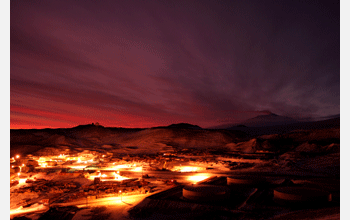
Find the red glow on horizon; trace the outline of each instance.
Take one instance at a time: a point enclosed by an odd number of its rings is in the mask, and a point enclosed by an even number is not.
[[[77,103],[66,103],[50,100],[39,99],[35,97],[25,96],[16,96],[10,106],[11,113],[10,120],[10,129],[42,129],[49,128],[53,129],[60,128],[71,128],[80,125],[84,125],[98,122],[101,125],[105,127],[142,128],[147,128],[161,126],[167,126],[171,124],[183,123],[183,122],[199,126],[203,128],[225,124],[234,123],[238,122],[236,118],[228,116],[223,118],[204,120],[205,116],[213,113],[208,109],[204,110],[199,108],[192,113],[198,117],[187,119],[187,115],[183,118],[179,115],[167,113],[158,114],[157,112],[153,113],[157,116],[145,116],[141,114],[132,112],[119,111],[115,109],[108,108],[100,108],[96,106],[82,106]],[[235,111],[235,116],[244,119],[254,117],[262,113],[259,111]],[[31,106],[30,103],[39,103],[36,107]]]
[[[75,112],[72,110],[73,113],[59,113],[50,111],[40,110],[13,105],[11,105],[11,110],[10,129],[25,129],[66,128],[70,128],[75,127],[79,125],[84,125],[98,122],[101,125],[105,127],[113,127],[136,128],[146,128],[150,127],[161,126],[159,122],[147,120],[149,118],[143,118],[138,116],[134,116],[130,114],[123,114],[117,115],[116,113],[112,113],[105,110],[96,111],[96,117],[93,117],[92,112],[94,112],[90,110],[89,114],[78,116],[80,111]],[[106,120],[106,118],[115,118],[115,122],[114,120]],[[83,109],[85,107],[79,107]]]
[[[81,125],[85,125],[94,123],[94,125],[97,121],[101,126],[106,127],[112,127],[135,128],[147,128],[161,126],[167,126],[173,123],[162,123],[162,124],[155,122],[141,121],[137,124],[125,123],[116,124],[117,122],[118,121],[114,122],[94,119],[88,120],[90,119],[77,120],[73,122],[69,123],[62,121],[52,120],[48,119],[46,120],[42,120],[35,118],[28,118],[29,121],[30,119],[30,123],[26,123],[27,121],[25,120],[21,121],[15,120],[11,120],[10,129],[43,129],[47,128],[51,129],[64,128],[70,128],[75,127]],[[183,121],[178,121],[180,122],[174,122],[176,123],[180,123]]]

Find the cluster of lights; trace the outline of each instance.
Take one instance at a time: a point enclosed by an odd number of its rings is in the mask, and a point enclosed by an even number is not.
[[[176,166],[171,170],[175,171],[184,172],[196,172],[202,170],[203,170],[205,169],[201,167],[189,166]]]
[[[210,177],[210,175],[206,174],[198,174],[196,175],[195,175],[188,177],[188,180],[194,184],[196,184],[196,183],[204,180]]]
[[[187,166],[183,167],[179,170],[182,172],[194,172],[198,170],[198,168],[196,167]]]
[[[93,159],[88,160],[84,160],[84,161],[80,158],[82,157],[78,157],[77,163],[78,162],[79,163],[83,163],[87,164],[89,161],[90,163],[93,162]]]
[[[39,162],[39,165],[42,167],[47,167],[49,165],[45,162]]]
[[[19,180],[19,184],[23,184],[27,182],[25,181],[28,179],[22,178],[20,179]]]
[[[127,179],[129,179],[129,178],[121,176],[119,173],[119,171],[117,171],[113,173],[114,175],[114,180],[118,180],[119,181]],[[106,174],[101,174],[101,172],[98,172],[100,173],[96,176],[91,176],[88,178],[93,179],[97,177],[98,178],[105,178],[109,176]],[[101,181],[103,181],[102,179]]]
[[[70,158],[72,157],[67,157],[67,155],[61,154],[60,155],[56,157],[61,158],[66,158],[66,161],[77,160],[77,163],[81,163],[86,164],[89,162],[93,162],[93,159],[83,161],[81,157],[76,157]],[[48,165],[47,161],[49,160],[50,161],[54,161],[58,162],[57,160],[49,158],[41,157],[37,160],[37,161],[39,165],[39,166],[43,167],[47,167]],[[84,168],[87,166],[77,166],[77,168]]]
[[[20,158],[20,155],[16,155],[16,156],[11,158],[12,161],[16,161],[15,158],[17,159]]]
[[[69,155],[61,154],[58,156],[55,157],[60,159],[60,160],[64,159],[67,161],[76,161],[76,163],[83,164],[93,163],[94,161],[94,159],[87,159],[83,157],[69,157]],[[37,161],[39,166],[43,167],[47,167],[49,166],[48,161],[53,161],[60,162],[55,159],[53,159],[49,157],[40,157],[40,158],[35,161]],[[113,170],[123,168],[127,168],[131,166],[123,165],[118,165],[107,169]],[[16,156],[11,158],[14,162],[16,157],[16,159],[20,158],[20,155],[16,155]],[[84,168],[87,166],[76,166],[76,168]],[[106,155],[102,155],[102,157],[106,157]],[[139,169],[139,168],[135,170],[138,171]]]
[[[137,167],[132,170],[133,171],[138,172],[142,172],[142,167]]]

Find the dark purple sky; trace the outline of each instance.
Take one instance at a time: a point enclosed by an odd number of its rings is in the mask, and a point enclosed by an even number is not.
[[[147,127],[185,122],[205,127],[241,121],[269,111],[277,114],[297,118],[316,118],[340,113],[340,1],[286,1],[252,1],[129,1],[61,1],[27,1],[17,0],[10,2],[10,60],[10,86],[11,128],[71,127],[76,125],[97,122],[105,126],[122,127]]]

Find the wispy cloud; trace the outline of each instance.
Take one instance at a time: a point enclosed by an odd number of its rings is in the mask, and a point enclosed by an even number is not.
[[[67,2],[13,1],[11,5],[11,126],[21,121],[23,126],[32,120],[39,126],[50,126],[50,119],[60,126],[66,124],[78,124],[98,120],[108,126],[153,126],[186,121],[203,126],[210,126],[225,122],[235,122],[255,116],[265,110],[284,115],[303,118],[339,114],[340,97],[339,86],[340,75],[339,64],[339,3],[329,2],[308,3],[300,2],[252,1],[248,2],[208,1],[149,2],[139,1],[117,2],[113,1],[93,2],[71,1]],[[34,117],[44,117],[41,121]]]

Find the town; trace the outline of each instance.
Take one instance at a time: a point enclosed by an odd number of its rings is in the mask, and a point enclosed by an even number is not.
[[[281,199],[290,200],[290,196],[285,196],[284,192],[275,191],[281,186],[290,186],[294,183],[287,177],[291,173],[284,175],[273,173],[273,165],[277,166],[276,154],[267,151],[248,154],[223,154],[193,149],[190,151],[186,149],[170,152],[162,152],[157,154],[131,155],[117,155],[101,149],[87,150],[72,153],[68,148],[56,155],[18,155],[10,158],[10,169],[11,217],[24,215],[32,213],[44,213],[52,207],[90,207],[115,204],[121,201],[140,201],[146,198],[153,198],[157,193],[162,192],[160,201],[173,203],[174,196],[168,196],[175,193],[180,202],[191,202],[197,205],[206,202],[211,206],[215,200],[215,193],[210,196],[213,201],[208,203],[207,196],[193,195],[192,189],[195,193],[204,193],[204,195],[214,187],[214,192],[219,191],[219,200],[227,200],[231,196],[235,195],[235,203],[225,208],[234,209],[246,205],[247,201],[254,195],[263,200],[270,198],[273,191],[275,202]],[[324,196],[318,200],[337,206],[339,198],[339,182],[328,184],[327,191],[320,191],[320,186],[316,187],[317,194]],[[310,176],[300,176],[293,179],[295,185],[302,182],[301,186],[310,185]],[[136,207],[129,212],[136,214],[142,213],[142,207]],[[226,186],[238,185],[238,189],[229,191]],[[196,185],[203,188],[187,188]],[[323,189],[325,179],[321,178]],[[294,173],[297,177],[298,173],[294,169]],[[218,203],[221,208],[226,206]],[[261,190],[266,191],[263,195]],[[222,193],[225,195],[222,199]]]
[[[213,156],[202,157],[194,156],[184,153],[178,156],[168,153],[164,153],[157,155],[121,156],[114,156],[112,153],[89,150],[85,150],[76,154],[70,154],[68,150],[58,155],[37,156],[29,155],[17,155],[10,159],[11,189],[11,211],[14,213],[25,210],[26,207],[30,207],[36,204],[62,204],[81,200],[85,204],[86,198],[93,199],[117,196],[124,196],[149,193],[162,190],[169,186],[175,185],[179,183],[194,183],[204,179],[210,177],[210,172],[230,170],[229,165],[232,161],[221,161],[217,162]],[[191,175],[187,174],[189,171]]]

